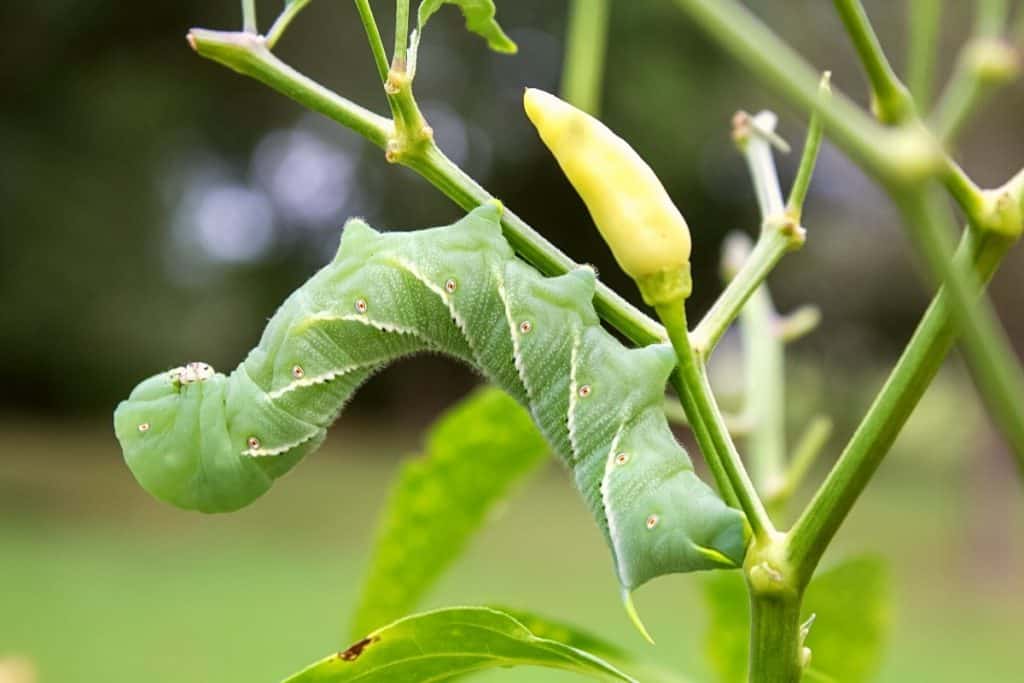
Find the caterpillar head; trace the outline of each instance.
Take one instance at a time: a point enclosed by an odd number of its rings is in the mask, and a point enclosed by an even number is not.
[[[114,415],[115,432],[123,450],[125,461],[142,487],[157,498],[182,508],[208,512],[228,512],[247,505],[266,491],[274,479],[295,464],[302,454],[290,453],[271,458],[256,458],[244,455],[229,432],[227,405],[229,379],[207,364],[196,362],[151,377],[141,382],[117,408]]]
[[[648,638],[629,597],[629,593],[655,577],[671,573],[742,567],[749,538],[749,529],[742,514],[724,503],[694,472],[684,452],[671,435],[659,411],[649,410],[618,434],[606,465],[601,487],[611,544],[627,610],[641,632]],[[667,452],[674,457],[653,457],[649,454]]]

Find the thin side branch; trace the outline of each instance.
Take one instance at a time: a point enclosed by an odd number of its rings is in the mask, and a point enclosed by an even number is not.
[[[720,467],[724,470],[731,488],[757,539],[768,542],[777,533],[730,437],[722,415],[714,399],[710,386],[691,345],[687,332],[685,311],[681,302],[656,306],[656,310],[667,330],[678,359],[678,372],[682,385],[681,397],[685,396],[684,408],[692,425],[699,426],[698,438],[704,437],[710,440],[712,446],[708,449],[702,448],[706,459],[711,452],[720,458]]]
[[[933,94],[935,64],[940,34],[943,0],[910,0],[909,25],[909,38],[907,78],[909,88],[918,109],[923,111],[930,106]]]
[[[372,11],[369,0],[355,0],[355,4],[368,41],[375,64],[382,83],[387,81],[389,68],[388,60],[380,31]]]
[[[344,98],[296,71],[268,51],[262,38],[242,33],[193,29],[189,35],[190,44],[200,54],[261,82],[313,111],[318,112],[358,133],[384,150],[394,133],[393,122]],[[421,155],[411,155],[402,162],[419,173],[462,208],[469,210],[495,198],[430,143]],[[663,342],[668,338],[661,326],[599,281],[594,303],[599,315],[611,325],[639,345]],[[502,224],[508,241],[525,259],[547,275],[562,274],[580,266],[510,211],[503,214]]]
[[[913,103],[909,92],[896,75],[885,54],[863,7],[859,0],[834,0],[834,5],[856,49],[866,73],[872,91],[872,105],[878,118],[883,122],[893,124],[903,122],[914,113]]]
[[[562,78],[562,97],[577,107],[596,116],[600,108],[611,5],[610,0],[572,0],[569,12],[569,22]]]

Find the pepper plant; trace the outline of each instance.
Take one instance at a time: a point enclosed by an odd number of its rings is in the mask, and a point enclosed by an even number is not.
[[[819,635],[841,632],[843,619],[857,620],[856,610],[832,610],[828,598],[850,575],[876,577],[878,571],[870,563],[815,575],[826,550],[954,345],[961,341],[981,398],[1024,469],[1024,374],[982,290],[1024,228],[1024,170],[994,189],[981,189],[954,160],[954,143],[971,115],[995,88],[1014,79],[1019,69],[1021,35],[1012,36],[1006,0],[976,0],[976,22],[948,85],[936,99],[931,91],[942,0],[908,0],[910,41],[906,84],[893,69],[859,0],[832,1],[862,64],[870,92],[870,112],[857,106],[736,0],[668,0],[810,121],[800,167],[788,196],[780,188],[771,148],[786,145],[774,134],[775,114],[737,114],[732,134],[749,167],[762,218],[756,242],[733,237],[725,249],[726,288],[705,316],[690,326],[684,302],[690,286],[688,269],[637,273],[621,258],[661,323],[598,282],[593,305],[603,321],[638,346],[670,342],[678,361],[671,381],[679,406],[666,405],[666,412],[689,425],[723,500],[741,512],[751,535],[742,569],[750,615],[747,656],[719,647],[714,669],[726,682],[746,675],[752,683],[792,683],[802,680],[865,680],[871,673],[840,645]],[[392,494],[353,628],[354,643],[297,674],[291,681],[434,681],[497,666],[535,665],[559,668],[610,680],[686,681],[683,673],[660,671],[571,626],[513,610],[461,607],[405,616],[480,525],[488,509],[545,456],[547,448],[523,409],[499,393],[482,392],[468,399],[433,428],[424,457],[405,466]],[[814,237],[814,227],[802,224],[802,209],[823,135],[840,148],[889,193],[936,286],[934,297],[884,385],[817,491],[789,528],[781,527],[780,512],[807,475],[830,430],[827,416],[817,416],[791,449],[783,426],[785,342],[813,328],[816,316],[807,308],[785,319],[777,315],[763,281],[783,257]],[[466,211],[495,199],[441,151],[412,91],[418,69],[430,69],[416,58],[428,24],[445,3],[459,7],[470,29],[502,53],[517,49],[497,23],[493,0],[396,0],[393,50],[389,55],[369,0],[354,0],[390,111],[383,117],[299,73],[274,54],[274,47],[309,0],[286,0],[282,14],[261,34],[253,0],[243,0],[241,31],[191,30],[187,40],[198,54],[249,76],[359,134],[382,150],[387,162],[411,168]],[[563,95],[579,108],[596,112],[611,0],[572,0]],[[748,393],[745,425],[729,425],[709,382],[708,361],[725,332],[738,319],[744,341]],[[568,273],[578,265],[507,207],[501,215],[502,233],[520,257],[547,276]],[[653,226],[646,220],[603,226],[610,212],[573,177],[567,150],[545,138],[588,204],[617,256]],[[711,582],[709,590],[715,628],[735,629],[717,603],[736,599],[733,589]],[[966,219],[957,247],[950,198]],[[877,598],[875,589],[856,583],[864,604]],[[746,431],[743,453],[737,446],[736,432]]]

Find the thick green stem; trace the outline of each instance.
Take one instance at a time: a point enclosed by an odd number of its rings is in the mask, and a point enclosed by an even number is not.
[[[568,31],[562,78],[562,97],[575,106],[596,116],[600,107],[611,4],[610,0],[571,0]]]
[[[936,278],[943,282],[949,298],[951,311],[961,330],[972,375],[991,414],[1024,468],[1024,385],[1024,370],[987,297],[975,294],[979,288],[976,275],[972,270],[956,267],[951,258],[953,249],[950,243],[951,222],[941,196],[926,189],[898,199],[918,247]]]
[[[752,591],[750,595],[751,621],[749,660],[749,683],[799,683],[802,674],[801,655],[801,608],[802,596],[796,593],[760,594]]]
[[[863,7],[859,0],[834,0],[834,5],[843,22],[864,67],[872,91],[872,104],[878,118],[886,123],[901,123],[914,113],[913,103],[909,92],[896,75],[888,61]]]
[[[895,367],[831,472],[789,534],[788,557],[794,566],[797,579],[802,585],[808,581],[829,543],[887,453],[896,437],[939,369],[955,340],[955,328],[947,288],[942,288],[936,295]],[[971,230],[965,237],[956,257],[957,268],[973,267],[978,279],[985,282],[992,274],[1011,243],[1003,237]]]
[[[756,538],[765,539],[773,535],[775,530],[736,449],[711,391],[710,386],[690,343],[682,300],[672,303],[657,305],[656,310],[667,330],[678,359],[678,371],[686,398],[683,405],[691,424],[696,430],[706,430],[711,446],[710,450],[721,459],[721,465]],[[703,448],[705,457],[709,458],[708,449]]]

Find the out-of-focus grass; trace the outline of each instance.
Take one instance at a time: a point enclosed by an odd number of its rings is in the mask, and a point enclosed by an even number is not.
[[[378,510],[397,456],[416,448],[416,435],[369,437],[389,430],[347,423],[334,431],[325,450],[301,466],[252,508],[232,515],[209,517],[177,511],[149,499],[123,466],[113,438],[101,427],[0,425],[5,451],[0,474],[0,655],[32,657],[45,681],[220,681],[273,681],[342,645],[346,617],[354,602]],[[871,550],[891,558],[895,585],[894,632],[881,681],[965,681],[983,671],[987,681],[1021,680],[1019,642],[1024,620],[1024,510],[1015,481],[978,472],[911,439],[893,457],[842,533],[834,558],[852,550]],[[700,654],[704,617],[696,576],[668,576],[639,591],[637,603],[660,645],[652,650],[633,632],[619,606],[610,562],[596,528],[557,467],[553,466],[516,495],[424,605],[487,603],[515,605],[573,621],[670,665],[694,671],[694,681],[707,680]],[[568,681],[573,676],[514,669],[482,677],[494,681]],[[922,434],[945,429],[941,416],[916,424]]]

